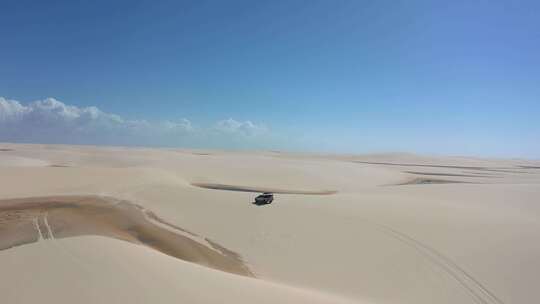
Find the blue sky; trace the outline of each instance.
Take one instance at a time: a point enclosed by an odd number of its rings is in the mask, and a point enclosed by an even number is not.
[[[179,146],[297,150],[346,153],[396,151],[436,154],[450,154],[540,158],[540,1],[158,1],[52,1],[0,1],[0,96],[4,96],[0,124],[7,124],[8,109],[13,117],[16,102],[23,107],[17,109],[26,118],[11,119],[0,133],[0,140]],[[100,121],[99,128],[92,126],[91,136],[52,136],[61,126],[41,134],[37,129],[48,129],[60,111],[72,130],[74,124],[87,123],[89,119],[72,119],[73,115],[85,115],[87,107],[97,107],[102,113],[119,116],[132,127],[134,121],[148,121],[153,127],[146,131],[159,133],[159,141],[135,136],[105,139],[109,122]],[[165,121],[181,124],[187,120],[196,132],[167,133],[160,129]],[[50,97],[73,109],[67,110],[58,104],[43,101]],[[35,125],[37,114],[47,116],[40,125]]]

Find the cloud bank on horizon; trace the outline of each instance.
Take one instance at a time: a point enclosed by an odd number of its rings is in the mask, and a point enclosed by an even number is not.
[[[209,126],[202,127],[193,125],[191,121],[185,118],[181,118],[176,121],[154,121],[125,119],[119,115],[105,112],[96,107],[79,107],[66,104],[53,98],[34,101],[25,105],[21,102],[0,97],[0,142],[47,143],[70,144],[88,144],[162,146],[179,146],[225,148],[264,147],[265,139],[270,135],[269,130],[264,124],[257,124],[250,121],[238,121],[231,118],[218,121]]]

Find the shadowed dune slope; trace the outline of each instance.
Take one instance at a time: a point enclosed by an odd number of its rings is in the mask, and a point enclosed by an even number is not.
[[[230,185],[213,183],[192,183],[192,185],[197,187],[216,190],[240,191],[241,192],[264,192],[286,194],[292,194],[315,195],[328,195],[338,193],[334,190],[303,190],[281,189],[261,187],[247,186]]]
[[[36,242],[45,239],[66,238],[87,235],[98,235],[144,245],[173,257],[223,271],[246,276],[253,276],[238,254],[216,243],[166,222],[150,211],[130,202],[96,196],[58,196],[56,197],[42,197],[19,199],[0,200],[0,250],[4,250],[14,247]]]

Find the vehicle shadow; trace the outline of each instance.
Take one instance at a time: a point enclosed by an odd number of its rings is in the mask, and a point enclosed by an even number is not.
[[[270,203],[262,202],[253,201],[252,204],[260,207],[263,206],[270,205]]]

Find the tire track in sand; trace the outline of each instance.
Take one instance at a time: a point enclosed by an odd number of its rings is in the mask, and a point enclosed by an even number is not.
[[[500,299],[470,274],[450,259],[439,252],[414,238],[409,236],[390,227],[367,220],[365,221],[384,234],[393,238],[403,243],[416,251],[430,261],[431,263],[440,268],[453,278],[457,282],[468,292],[475,303],[488,304],[504,304],[504,302]]]

